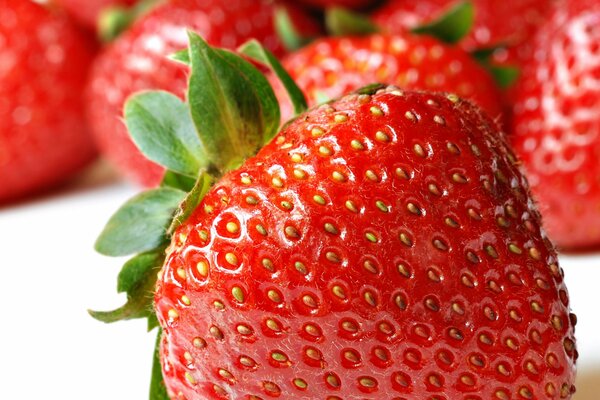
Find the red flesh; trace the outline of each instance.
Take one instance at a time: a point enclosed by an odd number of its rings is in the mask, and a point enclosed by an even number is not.
[[[102,152],[130,178],[146,186],[152,186],[160,182],[164,169],[149,161],[141,155],[131,140],[121,119],[123,104],[130,95],[138,91],[152,89],[165,90],[183,97],[187,86],[187,72],[184,66],[168,59],[169,55],[187,47],[187,30],[192,29],[213,45],[226,48],[235,48],[251,38],[256,38],[278,55],[283,54],[283,48],[276,36],[273,26],[273,4],[265,0],[233,0],[224,2],[216,0],[174,0],[155,10],[140,20],[127,32],[120,37],[100,56],[95,65],[88,91],[87,112],[97,142]],[[309,28],[310,19],[299,21],[299,27]],[[300,14],[294,12],[294,17],[299,18]]]
[[[531,56],[515,94],[517,102],[514,108],[514,144],[522,158],[532,185],[533,192],[545,217],[545,225],[554,241],[564,249],[573,249],[600,246],[600,137],[600,4],[594,1],[582,1],[558,10],[538,34],[532,45],[537,49]]]
[[[555,252],[539,228],[539,216],[529,197],[526,183],[494,122],[466,101],[455,102],[439,94],[385,92],[370,96],[353,95],[313,110],[296,120],[258,154],[238,170],[227,174],[207,195],[190,219],[176,231],[156,290],[156,310],[164,332],[161,355],[166,385],[173,399],[342,398],[445,399],[536,398],[570,398],[574,388],[574,317],[569,314],[567,294]],[[359,140],[365,149],[355,151],[350,141]],[[355,203],[357,213],[344,206],[349,199]],[[345,181],[333,179],[334,170],[344,174]],[[256,224],[265,226],[267,234],[261,235]],[[202,275],[201,261],[206,263],[207,277]],[[315,202],[314,195],[321,195],[325,204]],[[231,221],[240,231],[226,229]],[[384,132],[390,141],[383,141],[378,131]],[[366,234],[375,234],[376,244]],[[383,201],[385,213],[376,202]]]
[[[310,105],[318,104],[319,95],[324,95],[330,99],[335,98],[366,85],[376,82],[398,85],[403,88],[455,93],[460,96],[472,99],[485,109],[494,118],[501,119],[500,95],[491,76],[468,54],[459,49],[445,45],[430,37],[421,37],[404,34],[396,35],[375,35],[359,38],[328,38],[319,40],[283,59],[283,65],[306,95]],[[282,109],[283,121],[293,116],[291,106],[281,85],[272,78]]]
[[[94,52],[94,43],[63,17],[55,14],[28,0],[0,0],[0,37],[3,41],[0,50],[0,203],[14,199],[52,186],[66,179],[79,170],[94,158],[96,152],[83,117],[83,89]]]

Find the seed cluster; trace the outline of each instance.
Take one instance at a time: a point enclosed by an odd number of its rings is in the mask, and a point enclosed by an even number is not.
[[[576,319],[568,310],[568,298],[554,251],[540,231],[539,218],[529,199],[526,185],[502,139],[490,128],[492,123],[467,103],[453,97],[406,93],[390,86],[373,95],[353,95],[315,110],[296,122],[240,170],[230,174],[210,192],[172,244],[157,292],[157,311],[165,331],[163,363],[169,389],[182,398],[308,398],[341,399],[350,396],[365,398],[411,398],[411,393],[428,393],[430,399],[517,399],[568,398],[574,390],[572,373],[567,368],[577,357],[573,335]]]

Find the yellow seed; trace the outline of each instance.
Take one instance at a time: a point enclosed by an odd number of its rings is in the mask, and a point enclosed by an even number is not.
[[[454,94],[448,94],[447,97],[447,99],[454,103],[457,103],[459,101],[459,97]]]
[[[299,179],[303,179],[306,178],[306,173],[304,171],[297,169],[295,169],[293,173],[295,178]]]
[[[345,207],[349,210],[356,213],[358,210],[354,202],[350,200],[347,200],[345,203]]]
[[[290,202],[286,201],[283,201],[280,203],[283,209],[290,210],[294,207],[293,206]]]
[[[375,203],[377,208],[381,211],[386,213],[389,212],[389,208],[383,201],[379,200]]]
[[[325,199],[321,196],[319,195],[315,195],[314,194],[313,199],[316,203],[321,205],[325,205],[326,203]]]
[[[320,155],[325,156],[329,156],[333,154],[333,152],[329,147],[325,146],[320,146],[318,150]]]
[[[286,226],[284,230],[285,233],[287,237],[294,238],[299,238],[300,236],[300,235],[296,228],[291,226]]]
[[[327,232],[335,235],[339,234],[339,231],[333,224],[329,223],[325,223],[324,228]]]
[[[302,162],[303,161],[303,157],[302,155],[298,153],[295,153],[291,155],[291,160],[296,163]]]
[[[184,304],[188,306],[191,305],[191,302],[188,296],[184,295],[181,298],[181,300]]]
[[[336,114],[334,118],[334,121],[337,123],[342,123],[347,121],[348,120],[348,116],[344,114]]]
[[[419,144],[415,144],[413,147],[414,153],[420,157],[426,157],[426,155],[425,151],[421,145]]]
[[[226,253],[225,258],[228,263],[234,266],[237,266],[239,262],[239,261],[236,255],[232,253]]]
[[[364,145],[359,141],[355,139],[351,141],[351,147],[356,150],[362,150],[364,149]]]
[[[247,204],[254,205],[258,204],[258,200],[253,196],[247,196],[246,199],[245,198]]]
[[[383,116],[383,112],[382,109],[376,106],[372,106],[371,108],[370,106],[370,111],[372,115],[377,116]]]
[[[256,229],[261,235],[266,236],[268,232],[267,231],[262,224],[257,224],[256,227]]]
[[[378,242],[378,239],[376,235],[370,232],[367,232],[365,235],[366,238],[369,242],[376,243]]]
[[[213,303],[214,308],[220,311],[225,309],[225,306],[222,301],[216,300]]]
[[[266,269],[272,272],[273,270],[274,272],[274,267],[273,263],[270,259],[266,258],[263,258],[262,260],[262,264],[264,267]]]
[[[239,287],[236,286],[232,288],[232,294],[233,296],[238,302],[243,303],[245,300],[245,296],[243,290]]]
[[[317,308],[318,305],[316,301],[312,296],[308,295],[304,295],[302,298],[303,303],[307,306],[311,308]]]
[[[311,135],[314,137],[318,137],[323,135],[324,133],[324,132],[321,128],[315,127],[311,129]]]
[[[303,390],[307,389],[308,385],[304,380],[299,378],[295,378],[293,381],[294,385],[300,389]]]
[[[252,183],[252,182],[251,178],[247,176],[243,176],[241,179],[241,181],[244,185],[248,185]]]
[[[335,181],[340,182],[344,182],[346,179],[345,175],[338,171],[334,171],[332,174],[332,177]]]
[[[185,280],[187,276],[186,272],[184,268],[178,268],[177,270],[177,274],[180,278]]]
[[[279,177],[276,177],[272,178],[272,183],[275,187],[279,188],[283,187],[283,182]]]
[[[341,262],[339,256],[335,253],[330,251],[326,253],[326,257],[329,261],[337,263]]]
[[[239,232],[239,226],[234,222],[229,222],[226,224],[226,228],[228,232],[234,234]]]
[[[199,348],[203,348],[207,345],[205,340],[201,338],[197,337],[193,339],[192,343],[194,347]]]
[[[268,291],[267,294],[270,300],[276,303],[281,303],[282,300],[280,294],[275,290],[272,289]]]
[[[379,179],[379,178],[376,173],[371,170],[367,170],[365,173],[365,176],[370,180],[374,182],[378,181]]]
[[[383,132],[381,131],[377,131],[375,135],[375,139],[381,142],[389,142],[390,140],[389,136]]]
[[[417,119],[416,115],[412,112],[410,111],[406,111],[405,116],[408,119],[412,121],[416,121]]]
[[[305,275],[309,272],[308,271],[306,267],[302,262],[298,261],[297,260],[294,264],[295,269],[300,273],[304,275]]]
[[[168,317],[173,320],[178,318],[179,317],[179,313],[174,309],[170,309],[168,312]]]
[[[192,385],[195,385],[196,383],[196,381],[194,377],[187,371],[185,373],[185,377],[188,382]]]
[[[445,121],[444,118],[438,115],[435,115],[433,119],[436,123],[441,125],[445,125]]]
[[[344,299],[346,298],[346,295],[342,287],[341,287],[337,285],[335,286],[333,286],[332,291],[335,296],[339,298]]]

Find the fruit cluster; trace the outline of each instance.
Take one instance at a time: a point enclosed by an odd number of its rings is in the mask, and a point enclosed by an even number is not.
[[[112,217],[96,244],[97,251],[110,256],[134,255],[119,274],[119,291],[127,293],[128,301],[120,310],[91,313],[104,322],[147,317],[151,328],[160,328],[150,399],[325,399],[368,398],[411,399],[569,399],[575,391],[575,323],[554,245],[568,251],[600,248],[600,4],[595,0],[468,0],[298,0],[60,0],[42,5],[26,0],[0,0],[0,205],[54,187],[82,169],[99,154],[111,161],[126,177],[150,189],[131,199]]]

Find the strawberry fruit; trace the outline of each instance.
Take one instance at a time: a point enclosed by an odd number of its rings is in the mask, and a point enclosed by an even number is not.
[[[532,190],[544,213],[546,227],[554,241],[564,249],[583,249],[600,245],[600,166],[598,162],[600,155],[600,51],[600,5],[594,1],[580,1],[558,9],[541,29],[531,45],[538,50],[529,58],[515,93],[516,103],[514,109],[513,142],[523,161],[532,185]]]
[[[0,203],[12,200],[45,189],[62,182],[90,162],[96,155],[95,147],[86,126],[83,114],[83,90],[94,52],[95,44],[65,18],[27,0],[0,0],[0,84],[0,183]]]
[[[128,7],[135,4],[137,0],[53,0],[68,12],[70,16],[80,24],[90,29],[95,30],[98,24],[102,12],[113,7]]]
[[[129,301],[120,311],[92,314],[105,321],[148,316],[152,326],[161,325],[159,359],[166,388],[155,382],[152,390],[164,390],[171,399],[363,398],[498,399],[570,398],[574,391],[575,321],[555,251],[540,228],[540,217],[528,193],[527,183],[495,122],[473,104],[454,95],[404,91],[392,86],[372,85],[299,115],[276,135],[279,118],[275,96],[261,73],[232,53],[210,47],[192,33],[189,52],[177,57],[192,65],[187,105],[166,93],[146,93],[133,97],[126,107],[127,126],[142,152],[169,169],[161,187],[136,197],[115,214],[98,240],[97,249],[108,255],[140,254],[127,263],[119,279],[120,289],[128,293]],[[271,66],[292,87],[272,56],[253,44],[242,49],[245,55]],[[148,299],[159,271],[154,297],[156,316]],[[290,92],[298,109],[303,108],[297,89]],[[187,196],[181,189],[194,186]]]

